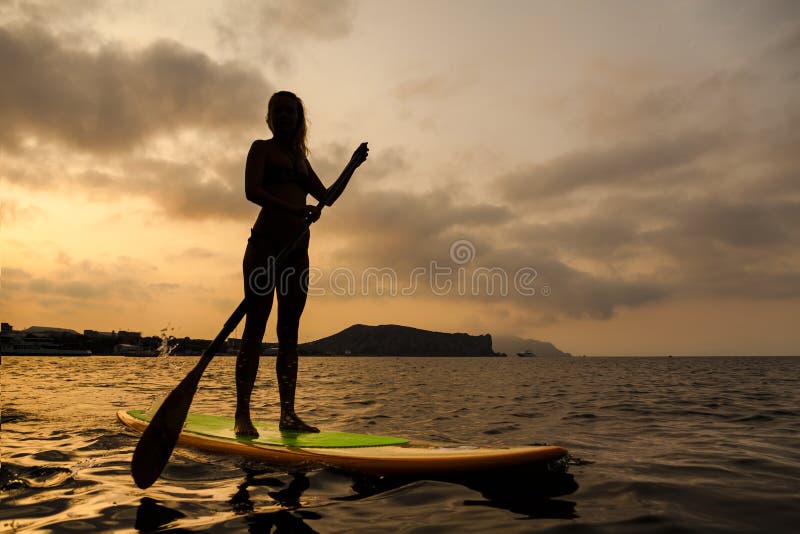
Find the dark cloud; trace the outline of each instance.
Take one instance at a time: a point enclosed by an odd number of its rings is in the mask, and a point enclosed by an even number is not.
[[[764,33],[738,62],[678,83],[656,76],[644,83],[613,69],[576,91],[564,110],[572,124],[584,127],[592,144],[495,179],[500,197],[531,214],[507,230],[504,249],[497,249],[491,260],[511,268],[515,258],[526,258],[552,286],[552,313],[607,318],[618,305],[634,306],[667,298],[717,298],[780,299],[800,297],[800,155],[800,88],[795,75],[799,24],[780,20],[788,6],[776,3],[754,8],[762,19],[778,22],[774,34]]]
[[[720,135],[702,132],[696,132],[673,138],[640,140],[611,147],[573,152],[542,164],[507,175],[498,180],[497,184],[505,198],[511,201],[545,201],[552,197],[576,192],[586,188],[601,188],[605,190],[619,186],[628,188],[632,185],[649,187],[655,185],[668,172],[680,169],[695,162],[710,150],[718,146],[722,139]]]
[[[335,209],[326,215],[325,227],[319,231],[350,239],[350,244],[340,257],[346,262],[352,261],[360,265],[383,265],[412,267],[449,253],[446,245],[452,234],[469,228],[496,227],[510,219],[512,213],[506,208],[486,203],[467,205],[456,202],[451,193],[444,191],[434,191],[426,193],[415,193],[396,190],[362,190],[355,188],[342,197]]]
[[[430,279],[431,262],[436,262],[437,268],[466,269],[465,294],[458,294],[456,273],[449,277],[455,288],[440,297],[454,300],[491,301],[502,302],[541,314],[557,316],[608,318],[618,306],[634,306],[664,298],[668,293],[660,281],[630,279],[592,274],[571,266],[557,257],[566,235],[552,235],[547,239],[523,239],[518,225],[507,208],[486,203],[460,204],[451,193],[444,191],[417,193],[390,191],[354,191],[327,217],[313,238],[323,240],[332,235],[346,243],[336,254],[337,265],[319,266],[325,274],[317,283],[322,288],[329,287],[331,272],[342,267],[353,270],[358,284],[369,268],[391,270],[400,289],[408,288],[414,268],[426,268],[415,296],[432,294]],[[538,297],[518,292],[514,286],[517,273],[532,270],[534,274]],[[467,240],[472,260],[464,264],[455,263],[451,246],[463,240]],[[500,293],[500,282],[490,282],[476,274],[479,270],[495,272],[507,282],[507,293]],[[360,287],[357,292],[371,296],[381,296],[375,289]],[[572,237],[580,235],[580,229],[572,229]],[[549,296],[542,296],[544,287]],[[617,227],[607,229],[613,234]]]
[[[800,199],[753,202],[724,200],[707,197],[689,199],[676,195],[651,195],[645,198],[637,196],[615,196],[598,203],[589,214],[566,221],[530,224],[516,228],[511,241],[515,248],[535,247],[550,255],[565,258],[571,263],[589,263],[598,267],[597,272],[616,273],[614,279],[624,287],[629,283],[639,284],[647,279],[639,295],[682,297],[712,296],[717,297],[742,296],[750,298],[792,298],[800,295],[800,262],[795,251],[800,250]],[[580,286],[578,279],[562,285],[569,291]],[[615,301],[627,292],[615,291]]]
[[[209,173],[200,162],[179,162],[160,159],[131,159],[124,160],[123,174],[104,174],[93,172],[75,177],[77,183],[95,197],[113,199],[120,195],[134,195],[150,199],[167,217],[186,219],[223,219],[246,220],[255,218],[257,207],[245,200],[243,171],[237,188],[231,185],[231,180],[225,179],[214,173]]]
[[[540,313],[577,318],[610,319],[618,308],[624,306],[633,307],[655,302],[666,298],[670,294],[662,281],[657,279],[632,279],[622,276],[607,276],[599,275],[577,269],[560,260],[543,256],[531,256],[528,263],[534,267],[541,281],[537,286],[540,295],[544,287],[548,288],[549,294],[535,298],[513,295],[518,304],[524,304]]]
[[[174,134],[184,129],[235,130],[252,125],[254,110],[261,110],[265,98],[271,91],[268,84],[258,72],[234,63],[218,63],[202,53],[170,41],[159,41],[139,50],[128,50],[116,44],[104,45],[95,51],[73,48],[61,37],[29,25],[0,28],[0,71],[15,74],[0,85],[0,145],[14,151],[26,137],[33,136],[41,142],[56,142],[90,152],[128,151],[158,134]]]

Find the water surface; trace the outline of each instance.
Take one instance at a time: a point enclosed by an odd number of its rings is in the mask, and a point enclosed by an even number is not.
[[[167,530],[237,532],[529,532],[552,531],[623,532],[791,532],[800,522],[798,484],[800,477],[800,358],[582,358],[566,359],[504,358],[301,358],[297,410],[312,423],[331,430],[373,433],[458,444],[500,445],[559,444],[571,450],[565,471],[459,481],[368,479],[320,467],[298,471],[178,448],[160,481],[148,490],[138,490],[129,476],[129,461],[138,437],[115,421],[115,411],[124,408],[146,408],[170,391],[198,359],[97,357],[4,357],[2,361],[2,451],[0,526],[1,531],[138,531]],[[233,358],[218,357],[206,372],[192,410],[230,416],[234,407]],[[278,408],[272,357],[264,357],[253,402],[256,418],[275,418]]]

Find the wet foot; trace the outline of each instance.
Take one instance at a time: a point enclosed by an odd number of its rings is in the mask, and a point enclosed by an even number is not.
[[[316,427],[309,425],[301,420],[296,414],[291,416],[281,416],[279,427],[280,431],[290,431],[314,433],[320,432],[320,430]]]
[[[237,417],[236,420],[234,430],[237,437],[252,437],[254,438],[260,436],[249,417],[247,418],[241,418],[241,419]]]

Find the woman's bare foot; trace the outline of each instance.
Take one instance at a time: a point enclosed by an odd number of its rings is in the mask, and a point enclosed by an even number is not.
[[[237,417],[235,421],[235,425],[234,429],[237,437],[252,437],[254,438],[259,436],[259,434],[249,417]]]
[[[321,432],[318,428],[307,424],[300,419],[295,413],[291,415],[282,415],[280,419],[279,428],[282,431],[290,431],[314,433]]]

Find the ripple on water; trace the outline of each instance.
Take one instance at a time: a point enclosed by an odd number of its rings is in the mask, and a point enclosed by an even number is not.
[[[586,412],[587,413],[571,413],[564,416],[563,419],[569,420],[570,419],[594,419],[598,417],[595,414]]]
[[[9,465],[9,470],[16,471],[16,477],[24,482],[25,486],[35,488],[53,488],[61,486],[72,481],[72,470],[64,467],[43,465],[38,465],[31,467],[22,467],[13,465]]]
[[[505,425],[496,427],[489,429],[483,431],[483,434],[490,435],[497,435],[506,433],[518,430],[521,426],[517,424],[507,424]]]
[[[77,451],[95,451],[114,450],[128,446],[135,446],[137,439],[134,435],[116,434],[105,434],[96,438],[89,444],[78,448]]]
[[[46,450],[44,451],[40,451],[35,453],[30,457],[36,460],[48,462],[65,462],[71,460],[73,456],[64,452],[60,450]]]

